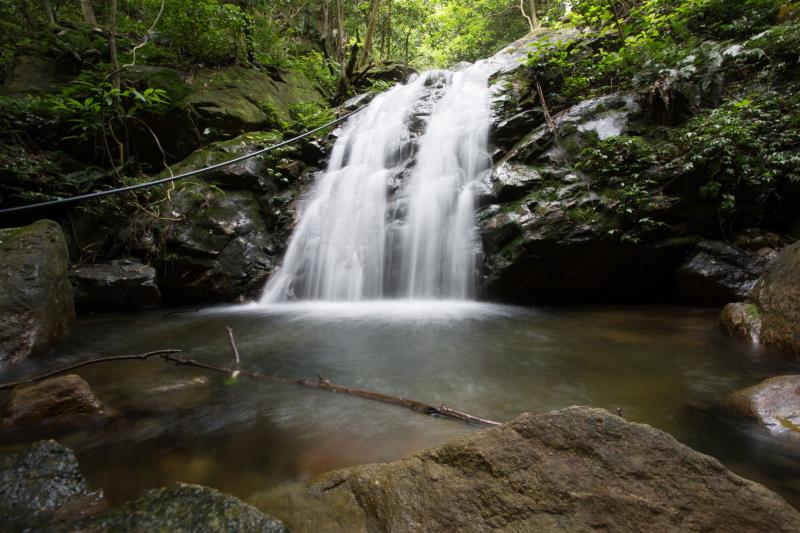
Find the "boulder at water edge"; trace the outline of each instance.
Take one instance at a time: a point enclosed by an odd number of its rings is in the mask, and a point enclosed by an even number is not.
[[[786,375],[767,379],[756,385],[736,392],[729,396],[726,403],[727,410],[732,414],[755,422],[766,429],[772,434],[778,436],[789,436],[793,433],[800,438],[800,375]]]
[[[59,224],[49,220],[40,220],[29,226],[0,231],[0,308],[3,312],[3,318],[0,322],[0,364],[13,364],[23,359],[33,352],[42,351],[66,333],[75,317],[72,288],[67,277],[68,263],[68,253],[65,238]]]
[[[156,281],[156,272],[154,268],[135,261],[127,260],[114,260],[109,263],[85,265],[73,268],[70,272],[70,279],[75,291],[75,306],[81,310],[125,310],[159,305],[161,296]]]
[[[714,459],[686,447],[667,434],[644,424],[631,423],[602,409],[574,407],[537,415],[524,414],[508,424],[465,437],[394,463],[365,465],[333,472],[308,485],[284,486],[254,495],[250,502],[283,520],[292,531],[586,531],[599,529],[618,532],[665,531],[800,531],[800,514],[774,493],[760,485],[737,476]]]
[[[751,302],[744,304],[729,304],[723,311],[721,318],[722,325],[728,332],[789,353],[800,354],[800,241],[785,248],[779,257],[773,261],[753,290]]]

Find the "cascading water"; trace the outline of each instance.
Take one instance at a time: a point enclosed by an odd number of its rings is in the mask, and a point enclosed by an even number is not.
[[[268,303],[295,300],[317,300],[350,301],[388,298],[463,299],[470,297],[475,283],[477,247],[474,231],[474,185],[478,176],[491,165],[487,150],[489,115],[488,70],[481,62],[457,72],[431,71],[376,97],[365,110],[347,123],[333,148],[327,171],[319,178],[291,238],[282,268],[268,282],[262,301]]]

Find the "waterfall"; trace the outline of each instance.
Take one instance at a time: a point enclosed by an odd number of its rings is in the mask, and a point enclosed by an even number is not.
[[[474,188],[477,177],[491,165],[487,150],[489,117],[488,70],[481,62],[457,72],[429,71],[374,98],[367,108],[348,121],[334,144],[327,171],[318,178],[292,235],[282,267],[270,278],[261,301],[265,303],[298,300],[356,301],[388,298],[467,299],[474,291],[478,247],[474,229]]]

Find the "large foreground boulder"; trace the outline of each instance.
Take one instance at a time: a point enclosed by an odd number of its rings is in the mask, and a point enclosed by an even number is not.
[[[746,304],[731,304],[724,309],[721,318],[722,325],[728,332],[788,353],[800,354],[800,241],[785,248],[779,257],[773,261],[753,290],[751,301]],[[739,312],[746,309],[748,313]]]
[[[231,496],[207,487],[180,483],[175,486],[145,491],[140,497],[119,507],[76,523],[70,524],[65,531],[115,532],[119,531],[134,532],[171,531],[175,533],[206,532],[283,533],[287,530],[282,523],[264,514],[255,508]]]
[[[87,514],[101,510],[106,507],[102,491],[92,492],[81,475],[76,458],[71,451],[52,440],[37,442],[28,450],[20,453],[0,454],[0,531],[19,531],[42,530],[53,525],[55,521],[81,518]]]
[[[252,496],[251,503],[283,520],[292,531],[585,531],[601,529],[612,531],[797,531],[800,527],[800,514],[774,493],[764,487],[733,474],[713,458],[691,450],[668,435],[649,426],[628,422],[601,409],[574,407],[537,415],[524,414],[510,423],[469,436],[394,463],[359,466],[330,473],[311,484],[280,487]]]
[[[234,497],[206,487],[183,484],[145,491],[140,497],[119,507],[109,509],[102,491],[91,491],[81,473],[74,452],[50,440],[38,442],[25,452],[0,455],[0,531],[14,531],[115,532],[119,531],[134,532],[168,531],[173,532],[244,532],[281,533],[287,531],[282,523]]]
[[[65,238],[59,224],[49,220],[40,220],[26,227],[0,231],[0,308],[2,312],[0,323],[0,364],[16,363],[34,352],[41,352],[67,332],[75,317],[72,288],[67,277],[68,265],[68,252]]]

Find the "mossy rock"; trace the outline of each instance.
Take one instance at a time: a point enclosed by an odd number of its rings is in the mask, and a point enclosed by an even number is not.
[[[189,109],[196,118],[200,130],[204,132],[208,129],[212,133],[216,131],[231,134],[257,130],[267,130],[277,128],[291,120],[290,107],[294,104],[314,102],[324,106],[325,102],[321,94],[314,89],[313,83],[301,73],[294,71],[281,72],[280,79],[275,79],[263,72],[254,69],[236,66],[219,69],[206,69],[197,74],[191,85],[192,92],[185,97],[180,104],[183,108]]]
[[[120,531],[141,533],[157,531],[168,531],[176,533],[212,532],[271,533],[286,533],[286,528],[282,523],[232,496],[207,487],[180,483],[171,487],[147,490],[138,498],[119,507],[65,527],[63,531],[77,531],[111,532]]]
[[[173,174],[178,174],[202,168],[233,159],[282,141],[281,133],[275,131],[267,132],[256,131],[246,133],[229,140],[215,142],[198,149],[181,162],[171,168]],[[256,190],[260,192],[275,192],[279,186],[274,158],[266,154],[246,159],[203,174],[202,179],[207,182],[215,184],[224,188]],[[170,173],[162,172],[160,177],[167,177]]]
[[[44,351],[67,332],[75,317],[72,288],[68,278],[68,251],[65,237],[58,223],[48,220],[39,220],[33,224],[15,230],[0,232],[0,305],[4,317],[0,322],[0,363],[16,363],[32,353]]]

